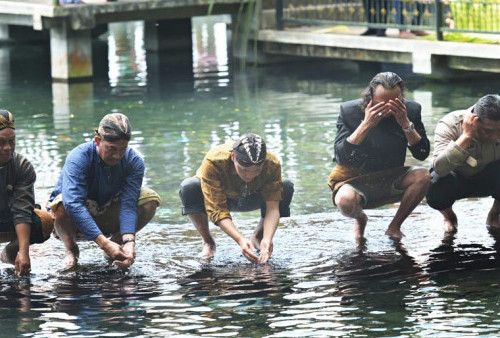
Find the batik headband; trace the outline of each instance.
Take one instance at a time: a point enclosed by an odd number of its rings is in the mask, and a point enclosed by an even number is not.
[[[13,115],[9,111],[5,110],[0,110],[0,130],[7,128],[15,129],[15,125]]]
[[[257,165],[261,164],[264,160],[266,156],[266,144],[260,136],[256,134],[248,133],[250,134],[244,134],[238,141],[234,143],[232,150],[236,157],[239,163],[244,166]]]
[[[101,137],[108,141],[114,141],[122,139],[129,141],[131,137],[131,127],[130,123],[128,119],[125,115],[118,113],[106,114],[100,122],[99,128],[95,130],[96,134]]]

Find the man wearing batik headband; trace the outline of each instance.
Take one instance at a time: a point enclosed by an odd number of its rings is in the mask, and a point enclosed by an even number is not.
[[[208,218],[238,243],[244,256],[252,262],[266,263],[271,256],[273,249],[273,238],[279,222],[280,217],[290,217],[290,205],[294,191],[293,184],[290,180],[282,180],[280,163],[276,156],[267,151],[265,143],[259,135],[249,133],[243,135],[238,141],[217,146],[208,152],[197,172],[195,177],[185,179],[181,184],[179,193],[182,203],[182,213],[189,216],[202,238],[203,243],[202,256],[208,258],[214,257],[215,243],[209,231]],[[230,211],[249,211],[261,209],[261,218],[251,238],[247,238],[241,234],[233,222]],[[261,250],[258,257],[257,250]]]
[[[8,110],[0,110],[0,242],[8,242],[1,254],[2,262],[14,264],[17,275],[28,275],[30,270],[29,244],[41,243],[49,238],[53,228],[53,219],[47,212],[35,209],[34,192],[34,186],[36,175],[32,164],[23,156],[15,151],[15,127],[13,115]]]
[[[55,218],[56,235],[65,243],[66,251],[63,263],[70,266],[78,263],[79,251],[76,241],[80,233],[88,240],[95,241],[113,263],[122,267],[127,267],[133,264],[135,257],[135,234],[147,224],[153,217],[160,201],[158,194],[151,189],[141,188],[145,169],[143,160],[129,145],[131,134],[131,127],[128,119],[124,114],[115,113],[107,115],[101,120],[94,139],[73,149],[67,157],[57,184],[49,199],[49,207]]]

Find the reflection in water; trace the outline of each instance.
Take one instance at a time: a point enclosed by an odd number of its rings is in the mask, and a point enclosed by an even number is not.
[[[147,72],[146,53],[144,45],[144,21],[137,21],[135,22],[128,22],[110,23],[108,26],[109,33],[108,42],[109,83],[112,88],[112,93],[116,95],[130,95],[141,94],[146,91],[147,79]]]
[[[420,277],[421,270],[416,262],[401,245],[396,245],[395,249],[375,252],[357,251],[337,257],[332,257],[316,263],[307,270],[307,279],[293,286],[293,293],[284,297],[293,302],[281,311],[281,315],[274,317],[271,321],[271,328],[301,329],[303,335],[340,335],[359,334],[363,332],[384,332],[396,334],[406,326],[405,321],[408,314],[404,300]]]
[[[230,16],[214,16],[192,19],[193,31],[193,69],[195,80],[195,88],[199,91],[210,91],[217,87],[228,87],[230,80],[229,73],[227,35],[226,24],[230,23]]]
[[[0,102],[16,114],[17,149],[31,159],[37,171],[36,196],[39,203],[46,201],[69,150],[92,137],[92,130],[106,112],[120,111],[130,116],[135,134],[131,143],[145,157],[147,183],[162,196],[162,204],[153,222],[138,235],[136,264],[127,272],[108,265],[93,242],[81,244],[85,254],[77,270],[57,271],[64,252],[62,243],[52,238],[44,244],[31,246],[32,279],[19,279],[12,275],[13,267],[0,264],[0,312],[2,334],[36,336],[66,335],[91,336],[220,336],[224,335],[245,336],[411,336],[473,334],[499,335],[498,242],[481,223],[492,202],[486,199],[457,202],[459,233],[441,247],[441,214],[421,204],[403,225],[406,238],[396,247],[383,234],[393,215],[392,207],[370,210],[369,241],[357,247],[350,232],[352,224],[332,208],[326,178],[331,170],[335,122],[341,102],[359,97],[362,89],[380,67],[316,60],[312,63],[275,65],[237,73],[229,66],[226,22],[209,20],[193,23],[193,75],[188,77],[177,61],[158,56],[158,66],[167,76],[158,76],[156,83],[145,82],[152,68],[144,63],[143,28],[141,23],[122,24],[111,27],[109,81],[96,80],[87,85],[50,85],[50,74],[27,71],[0,86]],[[275,237],[273,256],[269,265],[259,266],[248,263],[235,243],[216,226],[212,232],[219,246],[215,259],[208,264],[197,260],[201,240],[192,226],[180,213],[178,187],[183,178],[192,176],[208,149],[250,130],[263,134],[271,150],[282,159],[284,176],[293,178],[296,187],[291,218],[282,220]],[[468,106],[497,84],[479,81],[476,85],[432,82],[409,74],[401,74],[408,79],[408,96],[422,102],[424,121],[431,137],[436,123],[447,111]],[[239,230],[252,234],[256,213],[234,214]],[[37,50],[29,53],[11,49],[11,62],[39,61]]]
[[[54,108],[53,115],[54,129],[60,129],[67,130],[71,128],[71,118],[77,115],[92,116],[93,114],[94,108],[92,104],[93,100],[93,92],[94,88],[93,83],[79,83],[71,84],[59,82],[52,82],[52,89],[53,104]]]
[[[10,69],[11,65],[10,62],[10,58],[11,52],[9,47],[3,47],[5,48],[0,48],[0,90],[6,88],[10,85],[11,81],[11,73]],[[0,38],[0,43],[2,42]],[[2,29],[1,27],[0,30]]]
[[[428,335],[433,335],[445,332],[452,332],[456,335],[498,334],[500,327],[498,323],[498,308],[500,296],[498,289],[498,280],[500,276],[499,243],[497,237],[492,247],[481,244],[453,244],[454,237],[445,237],[443,244],[431,251],[429,257],[423,265],[424,274],[429,278],[422,281],[408,301],[408,308],[412,311],[409,318],[417,332],[424,332]]]

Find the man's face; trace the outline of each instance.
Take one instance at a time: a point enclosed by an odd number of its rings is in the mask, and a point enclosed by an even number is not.
[[[123,139],[111,142],[104,140],[97,136],[96,135],[95,142],[97,147],[97,151],[99,155],[106,165],[111,166],[118,164],[123,157],[127,149],[129,141]]]
[[[401,90],[398,86],[392,89],[387,89],[382,86],[383,85],[378,85],[375,89],[372,99],[372,106],[382,102],[387,104],[390,100],[394,101],[397,99],[403,101],[403,99],[401,95]],[[386,108],[389,110],[389,107]]]
[[[478,121],[477,130],[478,139],[483,143],[493,143],[500,139],[500,121],[491,120],[486,118],[482,121]]]
[[[12,158],[15,148],[15,131],[10,128],[6,128],[0,131],[0,165],[4,165],[6,163]]]
[[[249,183],[261,173],[263,168],[263,165],[252,165],[247,167],[243,166],[238,163],[234,154],[232,154],[232,158],[235,168],[236,172],[238,175],[244,182]]]

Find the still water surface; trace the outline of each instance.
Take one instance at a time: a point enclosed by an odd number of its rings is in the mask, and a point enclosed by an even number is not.
[[[153,222],[138,235],[136,264],[127,272],[107,264],[96,244],[82,243],[81,263],[75,270],[62,270],[63,245],[55,239],[31,247],[32,274],[30,279],[14,277],[12,266],[0,263],[0,336],[169,336],[267,336],[274,337],[367,335],[371,336],[484,335],[496,336],[500,333],[499,242],[485,229],[484,220],[491,203],[489,199],[461,201],[456,206],[460,221],[458,235],[443,239],[440,215],[422,203],[403,225],[404,239],[397,245],[383,235],[397,205],[368,212],[367,242],[357,243],[351,238],[351,224],[332,207],[326,180],[332,167],[333,140],[340,102],[356,98],[374,74],[380,70],[396,70],[408,81],[408,96],[423,104],[423,119],[431,138],[436,122],[447,112],[472,105],[483,94],[498,91],[498,82],[484,79],[460,82],[435,82],[409,73],[406,67],[321,61],[280,64],[242,71],[230,64],[225,24],[218,20],[196,22],[193,29],[193,50],[149,55],[144,51],[143,26],[139,23],[111,25],[109,36],[95,41],[95,59],[109,59],[110,63],[95,61],[96,77],[93,83],[73,85],[51,84],[48,52],[44,44],[17,44],[0,46],[3,65],[6,59],[12,67],[2,66],[0,77],[0,104],[15,113],[17,125],[17,149],[32,160],[37,170],[36,199],[41,205],[46,201],[62,167],[66,154],[75,146],[93,137],[92,131],[104,114],[118,110],[131,117],[134,133],[131,145],[143,155],[147,166],[146,184],[160,194],[163,201]],[[213,225],[212,230],[218,246],[215,259],[207,263],[197,258],[201,242],[193,226],[181,215],[177,189],[181,180],[194,174],[205,153],[213,146],[250,131],[264,135],[270,149],[282,159],[284,176],[296,182],[292,208],[293,218],[283,219],[275,237],[273,257],[268,265],[251,265],[240,253],[237,245]],[[235,214],[236,223],[243,233],[250,235],[259,213]]]

